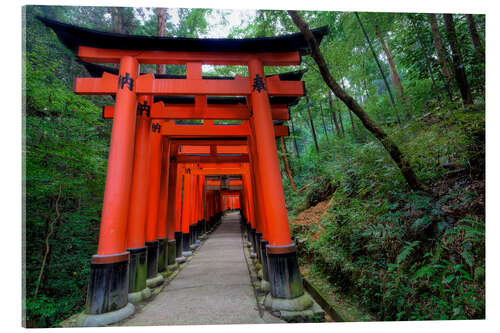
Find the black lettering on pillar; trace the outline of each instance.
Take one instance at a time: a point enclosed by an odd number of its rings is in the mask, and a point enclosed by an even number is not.
[[[152,129],[153,133],[156,132],[160,133],[161,131],[161,125],[158,123],[153,123],[152,125]]]
[[[137,115],[141,115],[142,116],[145,111],[147,117],[150,117],[151,107],[151,106],[147,104],[147,101],[144,101],[144,104],[140,104],[140,102],[137,106]]]
[[[258,75],[260,74],[256,74],[255,78],[254,79],[253,87],[253,91],[257,90],[260,94],[261,90],[266,90],[267,92],[263,78]]]
[[[131,78],[129,73],[127,72],[125,76],[125,77],[120,74],[119,76],[118,83],[118,89],[123,89],[126,84],[128,88],[131,92],[133,88],[133,79]]]

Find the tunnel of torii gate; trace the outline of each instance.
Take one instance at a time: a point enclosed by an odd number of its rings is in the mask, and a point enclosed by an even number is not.
[[[112,95],[116,104],[104,107],[103,117],[113,121],[97,253],[92,258],[85,313],[80,325],[91,325],[115,322],[132,314],[136,303],[150,296],[152,287],[162,284],[164,278],[198,246],[202,237],[215,227],[224,211],[239,209],[254,256],[263,266],[262,289],[270,292],[272,309],[289,309],[291,304],[305,310],[313,303],[306,301],[298,266],[295,246],[290,235],[275,138],[288,135],[288,127],[282,123],[289,119],[289,106],[294,105],[305,92],[301,72],[265,76],[263,67],[300,65],[302,55],[308,53],[308,45],[301,34],[251,39],[201,39],[123,35],[91,30],[39,17],[41,21],[55,32],[62,43],[75,52],[92,77],[74,79],[74,93],[85,95]],[[224,77],[202,76],[202,65],[239,65],[248,67],[248,76]],[[157,75],[139,72],[140,64],[173,64],[186,66],[186,75]],[[328,29],[324,27],[312,31],[319,44]],[[222,120],[238,120],[238,124],[218,124]],[[118,68],[102,66],[97,63],[118,63]],[[187,124],[178,120],[195,119],[202,122]]]

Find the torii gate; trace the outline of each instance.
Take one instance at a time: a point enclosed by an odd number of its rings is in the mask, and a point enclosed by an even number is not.
[[[118,76],[103,71],[101,78],[77,78],[73,88],[77,94],[116,96],[114,108],[104,109],[104,114],[113,117],[113,124],[97,254],[92,257],[85,315],[81,325],[108,324],[122,319],[134,313],[134,307],[129,300],[145,297],[142,286],[145,262],[149,281],[157,280],[158,260],[170,263],[170,258],[159,254],[170,247],[171,233],[178,230],[175,205],[178,200],[167,200],[179,193],[179,174],[171,171],[180,164],[170,160],[171,141],[184,138],[199,139],[246,138],[248,146],[248,167],[251,172],[247,172],[243,182],[254,194],[252,232],[260,237],[259,244],[255,243],[254,248],[260,248],[263,266],[267,267],[271,296],[265,304],[276,310],[294,309],[303,310],[312,305],[312,300],[304,301],[304,293],[296,256],[295,244],[291,241],[274,136],[288,135],[287,127],[273,126],[273,118],[283,119],[282,111],[271,107],[270,97],[297,97],[305,94],[302,82],[281,80],[279,76],[265,77],[264,66],[283,66],[298,65],[304,52],[309,48],[301,34],[269,38],[247,39],[198,39],[120,35],[98,32],[42,18],[38,19],[55,31],[59,38],[67,47],[76,51],[81,61],[119,64]],[[185,113],[184,119],[205,119],[203,125],[179,125],[167,118],[150,121],[155,96],[195,96],[194,110],[177,107],[176,114]],[[249,76],[223,80],[202,77],[201,64],[247,66]],[[139,64],[181,64],[187,66],[187,76],[182,78],[157,78],[151,73],[139,74]],[[215,109],[207,104],[207,96],[245,96],[248,110],[233,111],[228,107],[209,116]],[[215,125],[211,119],[226,117],[249,117],[239,125]],[[319,43],[328,30],[324,27],[312,31]],[[215,202],[215,216],[221,213],[223,207]],[[153,112],[162,112],[160,104]],[[221,157],[225,163],[231,158]]]

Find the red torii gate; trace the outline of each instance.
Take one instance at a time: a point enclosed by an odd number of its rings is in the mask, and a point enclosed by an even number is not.
[[[104,115],[114,116],[97,254],[92,257],[90,277],[85,314],[81,325],[107,324],[124,318],[134,312],[133,304],[127,302],[147,297],[147,290],[143,283],[145,272],[149,279],[145,283],[152,286],[159,281],[158,267],[171,263],[171,256],[166,255],[177,230],[182,230],[183,241],[191,225],[190,217],[199,218],[200,208],[186,209],[186,223],[178,226],[177,200],[167,200],[179,193],[180,176],[192,174],[190,167],[181,172],[179,167],[191,161],[170,161],[172,147],[176,139],[189,138],[246,138],[248,146],[248,161],[240,161],[248,166],[243,174],[245,213],[253,233],[261,243],[254,242],[254,249],[260,251],[263,266],[267,268],[272,298],[265,303],[276,310],[288,309],[291,304],[303,304],[303,310],[313,303],[297,299],[304,295],[295,249],[290,237],[275,141],[275,136],[289,135],[286,127],[273,125],[273,118],[283,119],[282,111],[271,107],[269,96],[302,96],[305,90],[301,81],[282,81],[279,76],[265,77],[264,66],[281,66],[298,65],[307,45],[301,34],[270,38],[231,40],[157,38],[102,33],[46,19],[38,18],[55,31],[61,41],[68,47],[76,51],[80,59],[89,62],[119,64],[118,76],[104,72],[100,78],[77,78],[73,88],[78,94],[115,96],[115,107],[104,111]],[[150,115],[154,96],[173,96],[195,96],[194,110],[177,109],[176,114],[186,112],[185,119],[205,119],[203,125],[177,125],[166,116],[151,122]],[[249,77],[235,77],[232,81],[202,78],[201,64],[248,66]],[[140,75],[139,64],[182,64],[187,66],[186,78],[156,78],[151,73]],[[206,96],[246,96],[248,110],[232,110],[228,107],[211,116]],[[200,181],[190,181],[193,176],[187,176],[184,183],[183,199],[189,199],[190,192],[199,195]],[[226,117],[249,119],[238,125],[215,125],[211,119]],[[211,156],[203,162],[227,163],[236,159],[232,156]],[[312,31],[319,42],[327,30],[323,28]],[[213,216],[220,214],[223,207],[215,199]],[[201,162],[200,155],[190,162]],[[153,111],[161,113],[160,105]]]

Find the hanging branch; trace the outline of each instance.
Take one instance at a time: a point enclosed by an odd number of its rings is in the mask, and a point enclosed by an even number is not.
[[[290,184],[294,192],[297,192],[297,190],[294,183],[292,174],[289,166],[286,152],[284,144],[284,140],[283,137],[280,137],[280,143],[282,154],[282,156],[286,171]]]
[[[59,219],[61,215],[59,211],[59,201],[61,197],[62,185],[60,183],[58,196],[55,203],[56,216],[50,223],[50,230],[46,237],[45,242],[45,252],[43,257],[39,275],[38,277],[35,291],[34,296],[36,298],[38,294],[42,277],[45,269],[45,266],[50,249],[49,240],[52,235],[54,231],[54,225]]]

